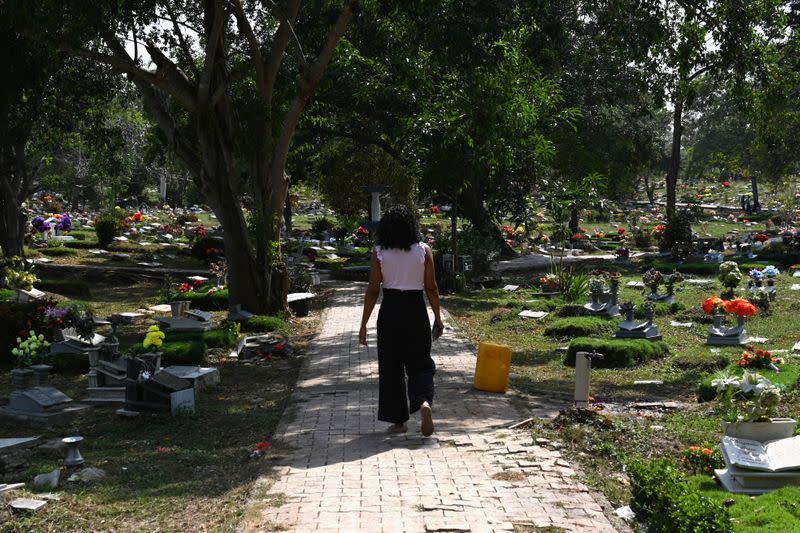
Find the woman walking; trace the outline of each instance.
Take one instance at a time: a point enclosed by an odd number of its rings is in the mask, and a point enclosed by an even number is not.
[[[379,395],[378,420],[393,423],[389,430],[393,432],[405,432],[410,414],[420,411],[422,435],[429,436],[434,430],[432,411],[434,390],[433,379],[436,365],[430,355],[431,341],[439,337],[444,329],[441,319],[438,288],[436,284],[432,250],[420,241],[416,221],[410,209],[405,206],[396,206],[387,210],[379,223],[371,264],[370,281],[366,292],[359,337],[360,344],[366,346],[366,326],[382,288],[383,298],[377,321],[379,373]],[[423,291],[426,293],[435,317],[432,330],[428,318]]]

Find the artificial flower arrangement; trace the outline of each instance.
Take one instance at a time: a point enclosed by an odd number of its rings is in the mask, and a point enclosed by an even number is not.
[[[157,325],[151,325],[148,329],[143,342],[143,346],[146,348],[157,348],[161,346],[165,338],[165,334],[161,331]]]
[[[756,315],[756,308],[752,303],[745,299],[739,297],[728,300],[726,300],[714,295],[705,300],[702,305],[703,311],[709,315],[715,315],[722,314],[722,312],[733,314],[741,318]]]
[[[781,390],[768,379],[756,372],[751,372],[745,369],[741,377],[732,375],[726,372],[720,373],[716,379],[712,380],[711,385],[717,390],[717,397],[724,403],[727,421],[738,422],[756,422],[767,421],[774,415],[781,400]]]
[[[658,293],[658,289],[664,282],[664,278],[663,274],[659,271],[651,268],[643,273],[642,279],[646,287],[650,289],[651,293],[656,294]]]
[[[541,290],[552,291],[557,291],[560,285],[560,281],[557,275],[551,273],[543,276],[538,279]]]
[[[65,213],[59,217],[59,221],[56,226],[57,229],[64,232],[70,232],[73,228],[73,224],[72,219],[69,213]]]
[[[659,224],[652,228],[652,234],[657,237],[658,237],[662,236],[665,231],[666,231],[667,227],[665,224]]]
[[[762,274],[768,278],[773,278],[777,277],[780,273],[779,269],[773,265],[768,265],[761,270]]]
[[[45,363],[48,359],[48,349],[50,344],[44,338],[42,334],[37,335],[35,331],[31,330],[28,337],[24,338],[16,337],[17,346],[10,352],[15,356],[18,367],[26,367],[34,364]]]
[[[740,356],[737,362],[738,367],[753,369],[768,369],[775,372],[779,372],[778,364],[784,364],[784,359],[780,357],[773,357],[769,351],[760,349],[756,349],[750,344]]]
[[[32,271],[28,268],[24,259],[18,256],[14,256],[3,261],[5,273],[5,282],[8,287],[12,289],[16,289],[31,290],[36,282],[39,280]]]
[[[769,240],[769,236],[765,234],[761,233],[752,236],[753,240],[762,244]]]

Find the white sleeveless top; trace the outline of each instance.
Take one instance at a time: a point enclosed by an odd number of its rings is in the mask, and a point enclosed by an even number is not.
[[[394,249],[383,249],[376,244],[374,250],[380,263],[382,276],[382,284],[384,288],[403,290],[422,290],[424,286],[425,245],[421,241],[411,246],[410,250]]]

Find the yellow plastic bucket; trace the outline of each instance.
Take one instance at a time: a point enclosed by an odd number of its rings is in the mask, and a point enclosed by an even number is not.
[[[482,391],[503,393],[507,390],[512,352],[511,346],[506,345],[482,342],[479,345],[474,377],[474,388]]]

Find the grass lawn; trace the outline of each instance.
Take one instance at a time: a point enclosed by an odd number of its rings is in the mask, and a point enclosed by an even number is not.
[[[572,459],[581,464],[586,483],[603,492],[615,506],[628,505],[630,496],[622,465],[634,457],[666,457],[677,463],[683,450],[692,445],[716,445],[721,434],[718,402],[697,403],[700,382],[737,360],[743,348],[733,347],[714,348],[705,345],[707,326],[698,322],[706,319],[699,307],[703,299],[722,290],[716,279],[707,290],[685,283],[676,293],[678,304],[672,314],[666,307],[656,314],[655,322],[671,352],[666,357],[628,368],[597,368],[592,371],[590,391],[602,411],[613,413],[605,423],[587,424],[564,419],[553,423],[540,421],[533,426],[533,433],[562,443]],[[509,344],[513,347],[511,385],[520,391],[537,395],[557,394],[571,396],[574,388],[574,369],[563,365],[565,352],[559,349],[568,345],[569,339],[547,337],[544,330],[563,319],[557,315],[564,302],[534,298],[532,283],[540,274],[529,273],[504,277],[504,283],[520,285],[520,289],[514,293],[493,289],[443,297],[443,305],[451,313],[454,323],[475,343],[485,341]],[[767,337],[769,342],[758,346],[768,350],[791,349],[800,330],[800,301],[789,287],[794,279],[783,272],[777,280],[778,295],[770,316],[760,314],[749,320],[746,327],[751,336]],[[623,275],[620,285],[620,301],[632,300],[637,306],[643,302],[642,290],[624,287],[629,280],[642,281],[637,265],[632,265]],[[631,407],[634,402],[676,400],[681,407],[673,411],[641,411]],[[779,416],[796,416],[800,407],[800,394],[790,386],[781,405]],[[526,320],[517,316],[518,311],[525,309],[551,311],[543,320]],[[800,359],[784,352],[788,371],[781,378],[797,377]],[[784,530],[800,530],[800,517],[784,512],[780,517],[793,516],[792,521],[783,523]],[[641,386],[633,384],[638,380],[662,380],[664,385]],[[673,321],[695,323],[692,328],[672,327]],[[608,338],[608,327],[598,327],[596,335]],[[604,319],[614,328],[621,318]],[[783,490],[773,493],[779,498]]]
[[[52,430],[23,429],[16,423],[0,422],[0,436],[40,435],[48,440],[77,434],[85,437],[81,449],[86,465],[103,469],[108,476],[94,483],[68,482],[64,474],[59,489],[35,490],[30,483],[35,475],[60,467],[62,457],[36,450],[29,471],[19,481],[29,482],[27,489],[13,493],[19,497],[35,497],[37,492],[58,492],[61,501],[51,501],[37,514],[13,516],[7,507],[0,508],[0,532],[57,531],[165,531],[231,530],[248,513],[247,502],[252,498],[264,496],[270,484],[255,483],[257,478],[270,473],[271,460],[287,452],[286,445],[272,438],[293,388],[304,351],[319,327],[319,312],[307,318],[289,320],[289,333],[295,355],[252,364],[227,361],[228,348],[210,348],[208,365],[218,367],[222,383],[202,391],[198,396],[196,414],[176,417],[166,414],[144,413],[133,419],[119,418],[111,408],[93,408],[69,427]],[[159,284],[143,281],[127,284],[123,281],[119,286],[108,285],[87,299],[100,317],[121,310],[130,310],[159,300]],[[87,378],[79,374],[56,374],[51,381],[54,386],[78,401],[86,395]],[[249,456],[258,442],[270,442],[272,446],[266,457],[253,460]],[[122,337],[141,340],[146,323],[125,327]],[[0,374],[0,396],[7,396],[11,389],[10,374],[5,368]],[[315,308],[319,309],[323,302],[315,300]]]

